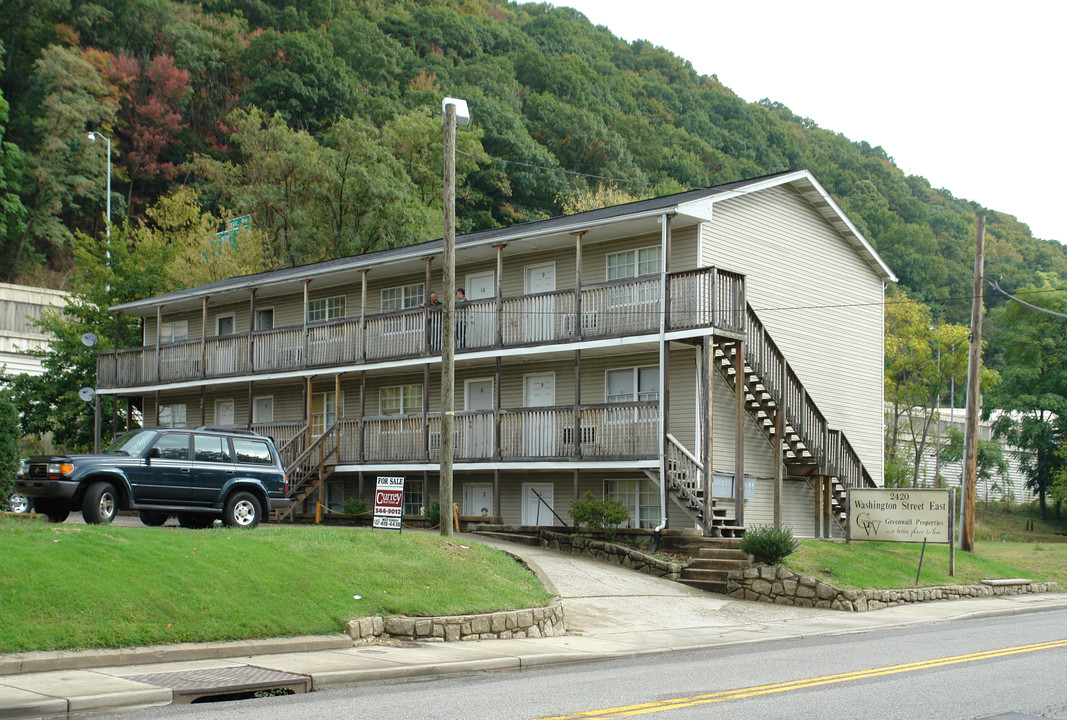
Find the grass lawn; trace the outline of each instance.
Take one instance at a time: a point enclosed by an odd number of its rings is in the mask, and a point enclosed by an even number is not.
[[[927,545],[919,586],[974,583],[984,579],[1017,577],[1058,582],[1062,590],[1067,587],[1067,528],[1053,520],[1041,521],[1032,508],[1006,508],[1001,505],[981,505],[977,508],[975,553],[956,552],[956,577],[948,575],[948,547],[943,545]],[[800,551],[786,559],[785,564],[793,569],[825,580],[843,588],[914,588],[921,549],[921,544],[856,542],[848,544],[804,539]]]
[[[482,545],[468,546],[427,533],[395,533],[356,528],[264,525],[250,532],[225,528],[202,530],[48,524],[42,521],[0,518],[0,543],[5,571],[0,578],[0,653],[47,650],[137,646],[181,642],[230,640],[344,632],[347,620],[370,615],[440,615],[484,612],[544,605],[550,597],[537,579],[508,555]]]

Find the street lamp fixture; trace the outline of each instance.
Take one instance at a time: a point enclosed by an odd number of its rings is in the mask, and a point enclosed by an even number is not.
[[[111,142],[109,138],[96,131],[90,131],[88,134],[88,140],[93,143],[98,136],[105,141],[107,145],[107,165],[106,208],[106,237],[110,238],[111,216]]]

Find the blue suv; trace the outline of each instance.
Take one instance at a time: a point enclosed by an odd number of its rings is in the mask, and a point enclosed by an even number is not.
[[[63,522],[72,510],[80,509],[87,524],[110,523],[118,510],[137,510],[144,525],[158,526],[174,515],[183,527],[200,528],[211,526],[218,517],[226,526],[254,528],[267,512],[287,506],[287,479],[272,439],[247,431],[203,427],[195,429],[153,428],[130,431],[116,439],[102,454],[31,457],[21,468],[14,487],[17,493],[33,499],[35,510],[55,522]]]

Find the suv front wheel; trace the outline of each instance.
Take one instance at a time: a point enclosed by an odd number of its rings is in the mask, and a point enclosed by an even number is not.
[[[95,482],[88,489],[83,499],[82,510],[84,522],[91,524],[107,524],[112,521],[118,508],[117,495],[113,485],[107,482]]]
[[[255,496],[246,492],[240,492],[233,495],[228,499],[223,516],[223,523],[228,526],[250,528],[257,526],[261,519],[261,504]]]

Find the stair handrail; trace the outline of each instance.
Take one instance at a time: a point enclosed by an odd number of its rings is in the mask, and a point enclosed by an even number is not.
[[[320,449],[325,441],[336,435],[340,426],[339,422],[336,421],[316,439],[289,465],[289,471],[295,473],[316,450]],[[308,469],[306,475],[310,476],[313,471],[323,465],[326,459],[337,453],[339,448],[339,443],[335,442],[332,449],[327,454],[320,454],[318,462]],[[290,483],[289,491],[286,497],[292,497],[303,485],[307,478],[303,477],[299,482]]]
[[[838,434],[851,456],[856,460],[863,483],[860,487],[877,487],[841,430],[830,430],[828,422],[756,314],[749,303],[746,307],[748,331],[745,346],[745,360],[757,373],[779,408],[784,408],[789,423],[812,452],[818,463],[822,474],[837,476],[840,467],[831,467],[828,436],[832,432]],[[786,391],[781,385],[793,385],[798,396],[796,402],[785,402]],[[764,370],[770,361],[783,376],[779,378]],[[820,429],[814,433],[811,428],[812,423]]]
[[[704,469],[703,464],[675,437],[671,434],[667,432],[666,436],[668,440],[692,462],[699,470],[703,471]]]

